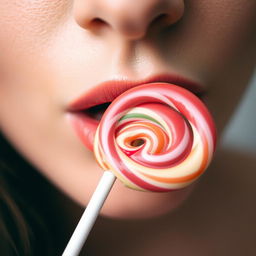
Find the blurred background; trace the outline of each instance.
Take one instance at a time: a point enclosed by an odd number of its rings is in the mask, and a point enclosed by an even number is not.
[[[255,161],[256,159],[256,70],[253,76],[246,91],[240,104],[235,112],[224,133],[222,144],[223,142],[223,147],[232,149],[232,151],[241,151],[249,154],[255,155]]]

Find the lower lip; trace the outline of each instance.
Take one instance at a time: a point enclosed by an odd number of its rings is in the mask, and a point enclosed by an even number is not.
[[[68,113],[68,119],[75,131],[78,136],[84,145],[91,151],[93,151],[93,146],[94,136],[98,126],[99,122],[100,121],[94,120],[96,119],[91,118],[85,114],[81,113]]]

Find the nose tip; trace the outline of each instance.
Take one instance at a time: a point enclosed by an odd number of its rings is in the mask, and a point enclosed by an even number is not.
[[[130,0],[115,0],[117,1],[109,0],[74,0],[74,10],[73,8],[74,18],[78,25],[87,30],[96,30],[104,27],[128,39],[134,40],[143,39],[152,26],[157,26],[166,27],[175,23],[183,16],[184,10],[184,0],[136,0],[138,1]]]

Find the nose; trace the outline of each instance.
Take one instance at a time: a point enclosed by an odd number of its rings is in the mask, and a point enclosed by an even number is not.
[[[124,37],[131,40],[137,40],[143,38],[152,27],[167,27],[177,22],[183,16],[184,10],[184,0],[74,0],[73,12],[75,20],[82,28],[93,31],[105,28],[119,34]]]

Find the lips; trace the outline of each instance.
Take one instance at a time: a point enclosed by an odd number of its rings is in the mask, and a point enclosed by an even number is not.
[[[94,135],[101,118],[110,103],[117,97],[124,92],[134,87],[144,84],[158,82],[168,83],[174,84],[180,86],[189,90],[196,95],[201,98],[205,93],[205,89],[199,84],[184,78],[180,76],[172,76],[166,74],[155,76],[142,80],[138,81],[122,80],[115,80],[104,82],[88,90],[79,97],[70,103],[67,108],[68,116],[70,122],[80,139],[83,143],[89,150],[93,151],[93,145]]]

